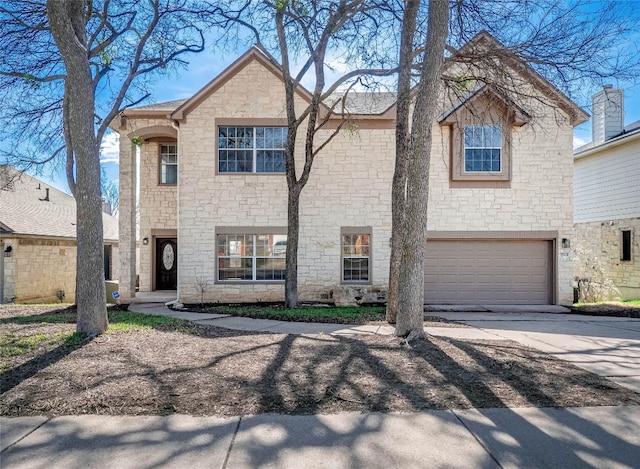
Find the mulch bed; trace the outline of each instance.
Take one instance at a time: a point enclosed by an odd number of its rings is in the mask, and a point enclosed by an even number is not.
[[[640,305],[635,305],[616,302],[608,302],[604,303],[579,305],[579,306],[574,305],[571,309],[573,314],[578,314],[594,316],[625,317],[636,318],[640,318]]]
[[[187,304],[176,310],[207,314],[225,314],[256,319],[265,319],[296,322],[325,323],[352,325],[390,325],[385,319],[385,312],[366,311],[359,318],[341,317],[326,317],[310,315],[303,315],[293,316],[284,314],[264,313],[265,306],[273,309],[284,308],[283,303],[272,303],[268,304],[262,303],[245,303],[243,304]],[[424,327],[440,327],[469,328],[470,326],[459,322],[436,316],[425,315]]]
[[[410,346],[392,336],[337,337],[325,335],[303,336],[236,331],[184,322],[177,332],[174,326],[160,326],[153,330],[113,331],[76,346],[44,347],[13,359],[1,377],[0,416],[98,414],[129,415],[162,415],[174,413],[197,415],[230,416],[271,412],[292,414],[333,413],[348,411],[414,411],[424,409],[511,407],[640,405],[640,395],[563,361],[510,341],[457,340],[433,337]],[[12,324],[10,317],[47,312],[46,308],[2,307],[0,311],[0,334],[30,334],[34,331],[75,331],[74,323]]]

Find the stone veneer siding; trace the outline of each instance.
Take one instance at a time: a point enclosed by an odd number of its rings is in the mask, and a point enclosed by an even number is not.
[[[189,113],[179,132],[179,299],[185,302],[200,301],[196,278],[208,281],[207,301],[267,301],[283,299],[284,285],[215,283],[215,231],[218,226],[286,226],[286,182],[284,176],[259,174],[239,175],[216,174],[217,123],[232,118],[256,119],[285,117],[282,84],[255,61],[246,67]],[[373,129],[363,127],[355,133],[344,132],[333,140],[316,159],[310,180],[301,197],[299,292],[301,299],[322,299],[340,283],[340,226],[372,226],[372,287],[386,287],[391,226],[390,191],[394,160],[394,130],[392,125],[387,128]],[[534,122],[512,130],[512,168],[511,189],[472,188],[449,188],[449,128],[435,125],[430,180],[429,231],[558,231],[558,241],[572,236],[572,129],[566,117],[548,108],[542,110]],[[572,269],[568,251],[556,250],[556,303],[570,304],[572,300]],[[298,152],[299,159],[304,151],[300,146]]]
[[[140,246],[140,291],[152,288],[152,230],[157,229],[178,229],[178,298],[184,302],[200,302],[198,283],[206,284],[205,301],[278,301],[283,299],[284,284],[238,283],[216,283],[215,235],[217,227],[286,227],[287,188],[284,174],[218,174],[216,152],[217,126],[221,124],[242,125],[273,125],[274,119],[285,120],[283,85],[279,79],[256,62],[251,62],[190,112],[180,124],[178,132],[179,173],[177,186],[158,186],[158,143],[144,144],[141,149],[140,238],[149,237],[150,246]],[[435,124],[430,176],[429,231],[498,232],[557,231],[553,278],[555,303],[562,304],[572,303],[572,266],[569,250],[560,248],[562,238],[573,239],[572,213],[572,129],[566,116],[534,100],[524,107],[536,115],[530,124],[512,128],[512,159],[510,188],[454,188],[450,186],[450,127]],[[327,299],[330,291],[340,285],[340,228],[346,226],[372,227],[371,249],[372,275],[370,288],[386,288],[388,272],[389,244],[391,232],[390,196],[395,152],[393,121],[364,121],[355,132],[342,132],[316,158],[309,182],[302,193],[300,206],[299,295],[302,300]],[[171,124],[166,119],[131,119],[125,134],[146,126]],[[298,171],[302,167],[303,145],[300,137],[297,152]],[[298,96],[297,110],[306,105]],[[259,119],[270,119],[270,124],[262,124]]]
[[[64,240],[5,238],[3,244],[12,246],[11,257],[4,257],[4,300],[8,302],[12,300],[18,303],[54,303],[59,302],[56,294],[60,289],[65,292],[65,302],[75,302],[76,245],[75,241]]]
[[[579,246],[599,259],[599,264],[605,269],[605,274],[619,290],[622,299],[640,299],[640,217],[602,221],[575,223],[575,237],[580,240]],[[631,230],[632,241],[631,246],[631,261],[621,261],[622,241],[621,230]],[[583,273],[576,270],[575,275],[579,277]]]
[[[140,239],[149,238],[149,244],[145,245],[141,243],[139,251],[140,261],[139,283],[140,291],[151,291],[154,283],[152,268],[155,241],[154,234],[157,230],[175,230],[177,226],[177,185],[159,184],[159,152],[161,143],[151,143],[141,145],[140,184],[140,206],[145,208],[140,213]]]

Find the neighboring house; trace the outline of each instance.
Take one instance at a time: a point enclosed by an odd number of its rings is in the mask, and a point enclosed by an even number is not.
[[[134,297],[137,273],[141,292],[174,289],[180,302],[199,302],[203,289],[205,302],[280,301],[284,298],[284,249],[287,219],[287,186],[284,174],[283,146],[286,135],[285,97],[280,67],[254,47],[189,99],[127,109],[111,126],[120,132],[120,292],[125,303]],[[505,51],[503,68],[522,93],[508,98],[490,86],[468,89],[462,102],[441,98],[441,116],[434,122],[430,182],[429,217],[424,300],[429,303],[504,304],[570,304],[572,300],[572,270],[568,247],[572,233],[572,129],[589,116],[536,72]],[[350,131],[342,131],[319,154],[301,198],[298,282],[300,300],[330,300],[336,291],[355,286],[367,298],[387,288],[391,230],[391,186],[395,154],[395,97],[391,94],[349,94],[346,104]],[[467,47],[502,47],[492,36],[481,32]],[[135,219],[138,206],[140,219],[140,271],[135,270]],[[334,112],[320,137],[328,136],[345,116]],[[310,94],[302,87],[296,89],[297,110],[308,104]],[[304,142],[298,141],[297,160],[300,166]],[[137,175],[140,181],[138,205],[135,198]]]
[[[0,302],[34,303],[39,302],[56,302],[64,295],[64,302],[75,302],[76,254],[76,203],[73,197],[37,179],[8,166],[0,166],[0,250],[3,254],[0,258]],[[104,234],[105,276],[110,279],[119,262],[117,258],[118,220],[103,213]]]
[[[578,148],[574,151],[574,209],[575,237],[583,257],[582,262],[576,264],[576,277],[591,277],[595,271],[587,272],[589,265],[600,267],[602,280],[612,282],[619,292],[609,292],[610,296],[619,296],[625,299],[640,299],[640,120],[624,127],[624,91],[607,86],[593,97],[592,142]]]

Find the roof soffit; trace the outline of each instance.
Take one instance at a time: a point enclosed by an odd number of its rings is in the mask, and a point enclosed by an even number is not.
[[[525,125],[531,120],[531,116],[523,109],[507,97],[489,85],[485,85],[476,90],[466,97],[462,99],[450,109],[438,117],[438,122],[443,125],[451,125],[458,122],[457,114],[463,109],[472,109],[475,102],[483,102],[494,108],[497,101],[504,110],[504,114],[509,116],[512,125],[519,126]]]

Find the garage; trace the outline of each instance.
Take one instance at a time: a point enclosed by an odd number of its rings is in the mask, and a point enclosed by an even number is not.
[[[438,240],[428,240],[425,261],[425,303],[430,304],[549,304],[553,302],[552,287],[553,283],[552,242],[544,240]]]

